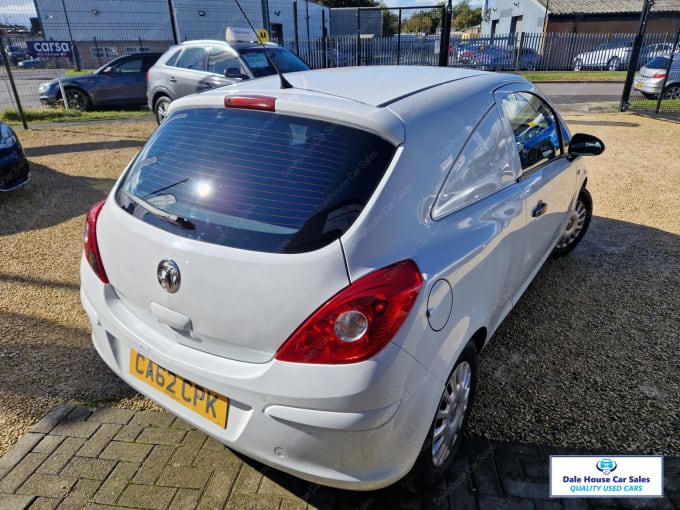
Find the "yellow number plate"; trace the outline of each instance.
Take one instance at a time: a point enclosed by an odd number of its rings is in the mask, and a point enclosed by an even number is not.
[[[636,81],[635,88],[640,89],[644,86],[643,85],[641,82],[637,82]]]
[[[198,414],[223,428],[226,427],[229,402],[227,398],[202,387],[173,373],[131,349],[129,365],[129,372],[135,377]]]

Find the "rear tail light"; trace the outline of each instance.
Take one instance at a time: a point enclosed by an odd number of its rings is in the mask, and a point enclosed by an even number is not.
[[[666,74],[666,72],[664,71],[662,72],[656,72],[653,76],[652,78],[664,78]]]
[[[274,112],[275,110],[276,97],[253,95],[251,96],[225,96],[224,101],[224,106],[227,108],[234,108],[269,111]]]
[[[108,278],[104,269],[100,255],[97,241],[96,226],[97,220],[102,208],[105,203],[104,199],[91,207],[87,214],[86,220],[86,224],[84,232],[84,254],[90,266],[98,277],[104,283],[109,283]]]
[[[354,363],[366,360],[381,351],[392,339],[403,323],[415,302],[423,282],[422,274],[413,260],[405,260],[364,276],[337,294],[308,318],[277,352],[276,359],[281,361],[305,363],[328,364]]]

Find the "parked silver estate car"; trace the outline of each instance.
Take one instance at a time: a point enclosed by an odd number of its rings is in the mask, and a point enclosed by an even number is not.
[[[184,42],[168,49],[148,72],[147,99],[149,108],[153,111],[159,124],[164,118],[170,102],[180,97],[249,79],[272,75],[277,72],[267,57],[266,50],[281,72],[286,73],[309,70],[309,66],[287,49],[271,43],[266,43],[266,49],[256,42],[231,42],[212,40],[195,40]]]
[[[375,490],[405,477],[410,487],[421,490],[440,479],[450,467],[462,440],[475,394],[478,355],[549,256],[568,254],[586,233],[593,212],[584,156],[601,154],[605,145],[592,135],[571,134],[553,104],[531,83],[516,75],[437,67],[377,66],[302,72],[286,76],[293,88],[283,88],[277,75],[182,98],[170,104],[168,115],[127,168],[106,199],[88,212],[81,272],[81,300],[91,323],[94,346],[110,368],[131,386],[226,445],[264,463],[313,482],[355,490]]]
[[[629,63],[633,45],[632,41],[614,41],[600,44],[591,51],[578,54],[573,61],[573,67],[574,71],[580,71],[583,69],[605,69],[611,71],[617,71],[625,68]]]

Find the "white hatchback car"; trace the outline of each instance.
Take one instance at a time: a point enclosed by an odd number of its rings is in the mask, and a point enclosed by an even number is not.
[[[106,200],[93,206],[87,216],[81,297],[92,326],[94,346],[110,368],[131,386],[226,445],[268,465],[321,484],[361,491],[384,487],[404,477],[416,489],[424,488],[447,472],[461,441],[475,392],[478,354],[549,256],[568,253],[588,229],[592,207],[582,155],[596,155],[605,150],[601,140],[589,135],[571,135],[554,107],[532,84],[517,76],[458,69],[405,67],[348,68],[296,73],[287,78],[294,87],[282,89],[276,76],[182,98],[172,103],[169,115],[132,161]]]

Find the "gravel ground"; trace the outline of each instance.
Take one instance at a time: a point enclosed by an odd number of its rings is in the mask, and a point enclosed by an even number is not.
[[[680,124],[625,114],[570,114],[566,116],[572,130],[600,135],[608,146],[605,155],[589,160],[589,186],[595,202],[595,216],[584,242],[568,257],[547,263],[481,357],[479,393],[471,422],[471,432],[496,440],[512,440],[569,447],[597,447],[615,451],[680,455],[680,355],[678,331],[680,324],[680,164],[675,160]],[[3,265],[0,269],[0,455],[52,407],[65,402],[143,408],[155,406],[119,381],[101,362],[91,346],[87,321],[78,299],[78,274],[84,215],[90,204],[104,197],[124,167],[155,127],[150,122],[85,125],[18,132],[32,164],[33,183],[17,193],[0,195],[0,251]]]

